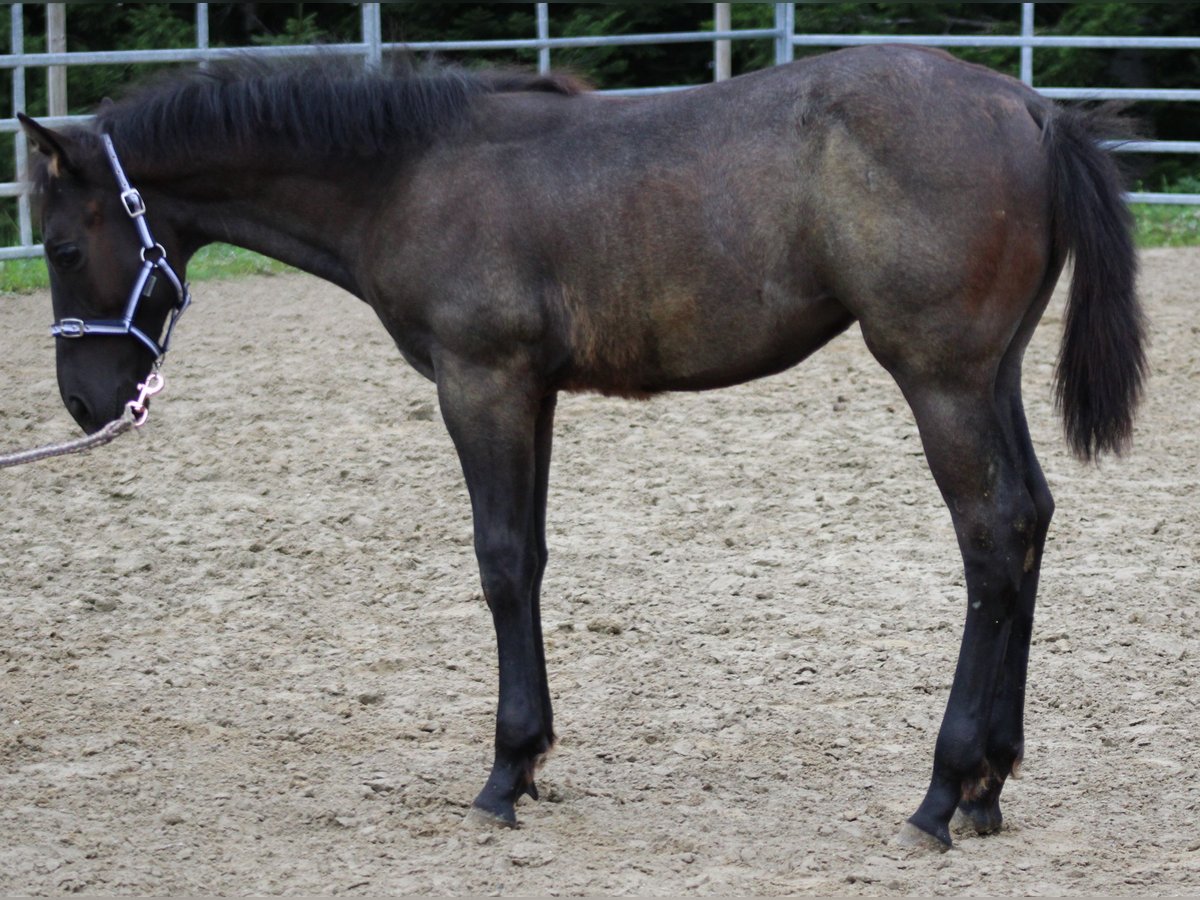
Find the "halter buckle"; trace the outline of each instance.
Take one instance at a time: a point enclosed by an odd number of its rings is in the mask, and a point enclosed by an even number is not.
[[[121,201],[127,213],[130,217],[135,219],[146,214],[146,205],[139,191],[135,188],[131,188],[122,192],[120,196]]]
[[[73,339],[85,336],[86,332],[86,325],[83,320],[76,318],[64,318],[58,322],[52,330],[56,336]]]

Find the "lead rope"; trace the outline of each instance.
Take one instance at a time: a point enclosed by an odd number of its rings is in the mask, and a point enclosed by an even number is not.
[[[94,433],[77,439],[23,451],[0,455],[0,468],[4,468],[85,451],[107,444],[124,433],[141,428],[147,421],[149,414],[149,398],[161,392],[165,386],[165,378],[157,371],[152,371],[144,383],[138,383],[138,397],[129,401],[121,418],[113,420]]]

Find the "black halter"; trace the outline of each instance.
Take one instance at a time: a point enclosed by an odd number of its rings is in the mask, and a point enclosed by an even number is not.
[[[86,320],[75,318],[64,318],[51,326],[51,334],[57,338],[74,339],[93,334],[102,335],[130,335],[143,343],[155,357],[156,362],[161,361],[167,351],[172,333],[179,318],[191,303],[190,293],[168,262],[164,248],[154,241],[145,220],[146,206],[139,192],[129,184],[109,134],[102,134],[102,138],[109,161],[121,191],[120,199],[127,213],[135,223],[142,245],[141,254],[142,266],[132,288],[122,319]],[[160,343],[133,324],[140,301],[152,293],[160,273],[174,288],[177,300],[171,311],[165,332]]]

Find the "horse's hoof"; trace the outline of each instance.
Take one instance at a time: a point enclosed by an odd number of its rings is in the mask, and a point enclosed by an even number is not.
[[[925,831],[909,821],[904,824],[895,840],[895,844],[902,848],[907,849],[944,852],[952,848],[948,832],[945,840],[937,836]]]
[[[960,832],[973,831],[978,835],[987,835],[1001,832],[1003,820],[998,803],[993,802],[990,806],[970,805],[960,805],[955,811],[950,823],[950,829]]]
[[[498,812],[473,805],[469,810],[463,821],[463,826],[476,830],[494,829],[498,827],[517,828],[518,824],[514,809],[510,807],[506,816],[503,811]]]
[[[951,831],[957,833],[973,830],[975,826],[970,817],[959,808],[956,808],[949,825]]]

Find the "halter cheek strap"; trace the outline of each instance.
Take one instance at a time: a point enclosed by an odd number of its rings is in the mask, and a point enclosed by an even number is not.
[[[58,338],[73,339],[95,334],[100,335],[132,336],[145,345],[159,362],[167,353],[172,333],[179,318],[191,303],[190,292],[167,261],[166,253],[162,245],[154,241],[145,218],[146,205],[139,191],[131,186],[120,163],[110,136],[103,133],[102,139],[109,162],[119,187],[122,206],[135,224],[142,246],[141,253],[142,265],[130,293],[122,318],[103,320],[87,320],[76,318],[64,318],[51,326],[51,334]],[[165,332],[160,343],[132,323],[141,300],[153,292],[159,276],[165,277],[174,289],[177,299],[171,311]]]

